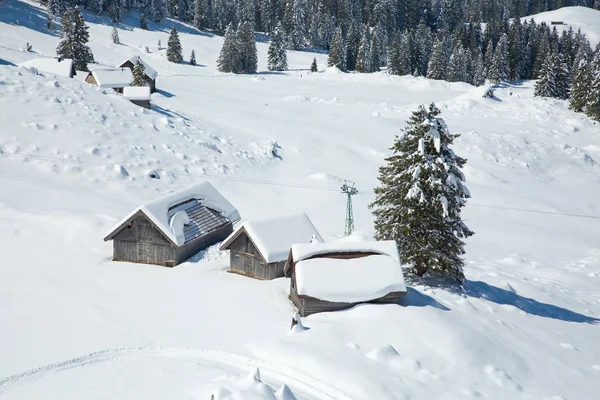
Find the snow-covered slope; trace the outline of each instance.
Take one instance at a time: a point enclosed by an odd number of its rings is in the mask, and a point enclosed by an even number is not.
[[[118,96],[107,95],[77,79],[37,75],[10,65],[37,56],[19,50],[28,40],[39,54],[52,55],[59,39],[44,32],[45,12],[32,3],[9,0],[0,3],[0,306],[0,395],[7,399],[52,398],[180,398],[207,399],[212,394],[270,398],[285,383],[298,399],[594,399],[600,388],[600,288],[599,220],[552,213],[600,216],[600,176],[600,130],[583,115],[570,112],[565,102],[533,98],[531,83],[498,88],[496,100],[481,98],[481,90],[467,85],[375,74],[306,73],[314,53],[289,52],[291,72],[235,76],[218,73],[214,67],[222,39],[178,24],[186,58],[194,48],[200,67],[169,64],[156,42],[166,43],[171,21],[141,32],[134,17],[128,17],[120,32],[122,45],[111,44],[109,21],[89,15],[92,50],[99,64],[115,65],[136,53],[158,71],[158,93],[152,95],[153,110],[145,111]],[[244,220],[306,212],[325,239],[339,238],[344,228],[345,198],[338,189],[344,179],[355,181],[361,193],[353,199],[357,230],[372,232],[372,217],[368,209],[380,164],[407,117],[419,103],[437,102],[452,132],[462,132],[454,150],[469,160],[465,172],[472,197],[463,216],[476,235],[468,241],[465,292],[418,286],[409,287],[401,306],[362,306],[343,312],[313,315],[305,319],[306,331],[288,334],[293,308],[287,297],[289,283],[286,279],[264,282],[226,273],[228,257],[214,247],[174,269],[111,262],[112,246],[101,239],[108,229],[137,206],[163,194],[207,179],[239,210]],[[265,69],[267,43],[259,43],[260,70]],[[266,388],[247,376],[257,365]],[[545,213],[522,212],[513,209],[539,210]],[[147,177],[154,170],[161,179]],[[317,54],[320,67],[326,58]]]
[[[574,6],[572,7],[564,7],[556,10],[544,12],[530,16],[522,18],[522,21],[533,19],[538,23],[544,22],[553,27],[551,24],[552,21],[561,21],[565,24],[559,25],[555,25],[560,32],[571,28],[576,32],[579,30],[587,36],[593,47],[600,41],[600,11],[594,9],[583,7]]]

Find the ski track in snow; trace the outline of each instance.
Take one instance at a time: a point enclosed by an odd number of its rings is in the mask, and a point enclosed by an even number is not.
[[[302,392],[316,399],[325,400],[351,400],[348,395],[316,379],[281,365],[276,365],[265,361],[257,360],[231,353],[214,350],[204,349],[161,347],[129,347],[103,350],[64,361],[35,368],[0,379],[0,395],[14,388],[56,373],[93,364],[114,361],[127,358],[144,357],[166,357],[177,356],[197,358],[201,360],[219,363],[246,371],[255,367],[259,368],[262,376],[269,377],[286,384],[295,392]]]

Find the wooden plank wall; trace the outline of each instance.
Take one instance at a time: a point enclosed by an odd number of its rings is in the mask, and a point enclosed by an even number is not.
[[[285,261],[267,264],[246,234],[242,233],[230,246],[230,270],[233,272],[255,278],[269,280],[284,276],[284,270]]]
[[[133,220],[130,225],[124,227],[121,231],[117,233],[113,239],[113,260],[152,264],[165,266],[172,262],[174,254],[172,245],[150,222],[145,216],[141,215]]]

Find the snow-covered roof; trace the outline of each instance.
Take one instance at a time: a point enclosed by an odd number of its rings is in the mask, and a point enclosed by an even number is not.
[[[36,58],[20,63],[19,66],[27,68],[34,68],[41,72],[44,72],[67,77],[72,77],[73,67],[73,61],[70,59],[63,59],[59,61],[55,58]]]
[[[151,79],[155,79],[158,75],[157,71],[155,70],[142,59],[139,56],[135,55],[122,62],[122,63],[118,66],[123,67],[128,61],[135,65],[139,59],[143,65],[145,69],[145,74]]]
[[[365,257],[349,259],[316,258],[298,262],[295,267],[295,276],[298,295],[313,297],[322,300],[334,302],[355,303],[373,300],[383,297],[392,292],[406,292],[406,288],[401,265],[398,260],[387,255],[374,255]]]
[[[97,85],[102,88],[122,88],[129,85],[133,80],[133,75],[131,69],[127,68],[119,68],[117,69],[95,69],[91,71],[91,73],[96,81]]]
[[[211,230],[223,225],[223,221],[235,223],[241,219],[239,213],[208,181],[180,190],[142,205],[133,210],[130,214],[118,223],[107,235],[104,240],[111,240],[129,220],[141,211],[145,216],[175,244],[179,246],[196,238]]]
[[[343,239],[342,240],[323,243],[303,244],[294,244],[291,248],[291,253],[295,263],[314,256],[331,253],[360,252],[369,252],[389,256],[399,261],[397,245],[395,241],[350,241]]]
[[[291,246],[296,243],[310,243],[313,236],[319,241],[323,241],[321,236],[314,226],[312,222],[305,213],[301,213],[292,215],[261,220],[246,221],[239,227],[223,242],[222,249],[226,249],[244,230],[247,233],[267,263],[283,261],[287,259]]]
[[[123,96],[130,100],[150,100],[151,98],[150,87],[146,86],[142,86],[136,87],[127,86],[123,88]]]

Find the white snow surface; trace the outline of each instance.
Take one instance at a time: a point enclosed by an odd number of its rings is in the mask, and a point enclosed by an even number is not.
[[[399,261],[398,249],[395,241],[353,240],[337,240],[335,241],[320,243],[302,243],[294,244],[291,249],[292,256],[295,262],[298,262],[317,255],[339,252],[341,253],[348,252],[370,252],[389,256]]]
[[[117,68],[115,69],[93,69],[91,73],[95,79],[97,84],[101,88],[122,88],[126,86],[130,85],[133,79],[133,75],[131,69],[127,68]]]
[[[72,59],[63,59],[59,61],[55,58],[36,58],[19,63],[18,65],[25,68],[35,68],[40,72],[62,76],[66,77],[70,77],[72,69],[73,63]]]
[[[123,88],[123,96],[130,100],[150,100],[151,98],[150,87],[146,86],[134,87],[127,86]]]
[[[183,225],[190,222],[186,212],[181,212],[185,215],[180,215],[175,222],[170,222],[168,216],[168,210],[172,207],[176,205],[195,198],[200,201],[203,206],[214,210],[220,212],[223,217],[234,223],[240,220],[240,215],[236,208],[215,189],[213,185],[208,182],[203,182],[177,191],[143,204],[136,208],[119,222],[108,232],[106,236],[111,236],[109,235],[140,210],[174,243],[178,245],[183,244],[184,237],[183,232]],[[178,212],[170,219],[172,220],[181,213]]]
[[[401,265],[398,260],[386,255],[373,255],[365,257],[350,259],[313,258],[296,263],[295,272],[298,294],[334,302],[355,303],[378,299],[392,292],[406,292],[406,288]]]
[[[127,61],[129,61],[135,66],[138,60],[141,61],[141,62],[144,67],[144,71],[145,75],[149,77],[151,79],[156,79],[158,75],[158,72],[153,68],[138,55],[133,55],[119,64],[118,66],[120,67],[124,65]]]
[[[235,230],[225,242],[238,234],[241,229],[245,229],[253,241],[260,253],[265,259],[267,263],[286,261],[292,245],[298,243],[310,243],[313,237],[322,242],[323,239],[306,213],[300,213],[292,215],[270,218],[262,220],[253,220],[245,222]]]
[[[142,110],[121,96],[106,95],[80,79],[42,76],[15,66],[33,55],[19,50],[29,41],[38,57],[53,57],[60,38],[46,31],[46,9],[32,1],[4,0],[0,4],[0,362],[0,399],[41,399],[209,399],[218,385],[235,394],[237,383],[258,366],[262,382],[274,390],[286,383],[298,400],[440,399],[595,400],[600,390],[600,252],[598,219],[553,214],[600,215],[599,125],[570,110],[566,101],[533,97],[533,81],[495,86],[495,99],[482,99],[480,90],[469,85],[385,74],[307,73],[314,56],[323,69],[328,55],[288,50],[289,71],[267,75],[267,42],[257,42],[260,82],[246,75],[222,74],[215,68],[223,38],[170,19],[139,30],[139,14],[125,15],[118,28],[122,45],[112,44],[110,19],[84,11],[96,63],[89,68],[113,67],[134,54],[141,55],[159,74],[152,110]],[[346,197],[338,192],[344,178],[355,182],[360,194],[353,196],[355,230],[373,236],[373,216],[369,209],[380,166],[413,109],[433,102],[439,107],[451,133],[460,133],[451,149],[468,160],[464,170],[471,196],[461,216],[476,235],[466,240],[465,285],[459,289],[413,282],[398,305],[365,305],[341,312],[315,314],[301,320],[309,330],[290,335],[291,318],[296,310],[288,300],[289,280],[258,281],[227,272],[230,257],[213,246],[174,268],[112,262],[112,243],[103,242],[104,233],[134,208],[161,195],[208,180],[249,220],[306,212],[329,242],[343,235]],[[185,55],[194,48],[199,66],[169,63],[156,45],[160,38],[165,48],[172,25],[177,27]],[[277,157],[266,154],[265,148],[277,141]],[[321,99],[334,101],[290,101],[285,98]],[[156,171],[161,179],[148,178],[149,171]],[[591,19],[597,12],[585,9]]]

